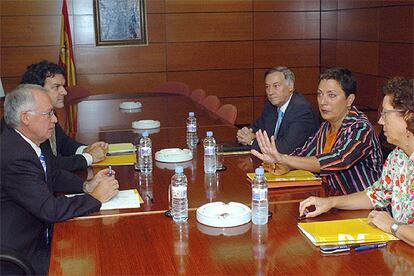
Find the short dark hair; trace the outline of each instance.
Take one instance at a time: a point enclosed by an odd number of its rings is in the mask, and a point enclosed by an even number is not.
[[[405,111],[404,118],[407,124],[407,128],[410,132],[414,134],[414,79],[406,79],[402,77],[393,77],[386,82],[382,89],[383,94],[392,96],[392,103],[393,107],[397,109],[401,109]]]
[[[344,91],[347,97],[351,94],[356,94],[357,87],[357,83],[356,80],[351,71],[345,68],[337,67],[333,67],[335,68],[330,68],[326,70],[323,74],[320,75],[319,82],[322,80],[329,80],[331,79],[336,80]]]
[[[289,82],[294,83],[295,79],[295,75],[294,74],[288,67],[284,66],[276,66],[269,69],[265,70],[264,74],[264,78],[265,78],[270,74],[277,72],[279,72],[283,73],[285,80],[287,80]]]
[[[23,75],[21,81],[22,84],[36,84],[44,87],[45,80],[49,77],[53,77],[57,74],[66,75],[65,69],[61,66],[43,59],[42,61],[32,64],[27,67],[26,71]]]

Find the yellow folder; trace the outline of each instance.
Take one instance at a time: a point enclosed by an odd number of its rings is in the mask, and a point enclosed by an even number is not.
[[[136,154],[134,153],[130,154],[120,155],[109,156],[105,156],[107,157],[102,161],[97,163],[92,164],[92,166],[99,166],[118,165],[134,165],[132,164],[136,163]]]
[[[109,144],[108,149],[108,153],[111,154],[121,153],[128,152],[132,152],[136,150],[133,144],[131,143],[115,143],[113,144]]]
[[[268,188],[278,188],[295,187],[314,186],[321,185],[321,178],[317,177],[312,173],[308,171],[302,170],[292,170],[285,174],[281,175],[275,175],[267,171],[264,175],[266,179],[268,184]],[[255,177],[255,173],[247,173],[248,179],[251,181]]]
[[[354,244],[378,242],[397,240],[399,239],[383,231],[376,227],[368,224],[368,218],[358,218],[356,219],[351,219],[327,221],[303,223],[298,223],[298,227],[313,244],[317,246],[335,244]]]

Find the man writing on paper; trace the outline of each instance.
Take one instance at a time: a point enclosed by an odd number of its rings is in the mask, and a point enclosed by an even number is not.
[[[265,71],[265,86],[267,97],[262,114],[253,124],[248,127],[244,127],[237,132],[237,138],[238,142],[244,145],[251,145],[253,149],[259,150],[258,144],[255,140],[255,134],[259,129],[264,130],[271,136],[274,135],[277,142],[277,146],[279,151],[286,154],[290,153],[298,147],[301,147],[305,142],[317,129],[319,125],[319,119],[315,114],[311,105],[301,93],[294,91],[294,84],[295,78],[294,74],[289,68],[282,66],[277,66]]]
[[[41,149],[40,144],[49,139],[53,132],[57,121],[51,101],[44,88],[37,85],[26,85],[19,85],[15,90],[7,94],[5,101],[5,124],[0,137],[1,164],[0,223],[1,232],[0,236],[2,249],[12,250],[21,254],[31,262],[37,273],[42,274],[47,273],[51,224],[99,210],[102,203],[107,201],[117,194],[119,185],[114,176],[108,176],[108,170],[100,170],[90,182],[85,182],[75,175],[64,170],[56,169],[54,162],[55,158],[50,151]],[[73,193],[80,193],[85,192],[86,194],[68,198],[64,196],[55,197],[54,192]]]
[[[105,158],[108,148],[108,144],[103,142],[96,142],[91,145],[86,146],[69,137],[57,122],[55,129],[49,140],[42,144],[41,148],[50,147],[54,155],[57,156],[57,167],[71,171],[86,168],[92,164],[101,161]],[[26,72],[23,74],[21,83],[36,84],[44,87],[51,100],[53,108],[64,108],[64,98],[67,93],[64,87],[65,83],[65,69],[58,65],[44,60],[28,66]]]

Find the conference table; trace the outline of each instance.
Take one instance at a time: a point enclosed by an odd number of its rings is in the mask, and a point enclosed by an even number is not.
[[[237,227],[225,228],[209,227],[196,221],[196,209],[209,201],[240,202],[250,206],[251,190],[246,174],[261,164],[258,159],[249,154],[224,156],[226,170],[210,175],[203,173],[203,149],[200,143],[193,152],[194,158],[181,164],[188,179],[189,220],[184,223],[176,223],[164,214],[170,207],[168,193],[171,177],[174,173],[175,164],[154,161],[152,174],[142,174],[134,170],[134,166],[114,166],[121,190],[137,188],[144,202],[140,208],[102,211],[55,224],[51,252],[49,275],[77,275],[204,274],[373,274],[414,274],[414,250],[402,241],[389,242],[386,248],[328,256],[323,255],[297,228],[299,202],[311,195],[325,196],[325,186],[275,189],[269,190],[269,210],[273,214],[267,225],[259,226],[249,223]],[[218,142],[234,141],[237,129],[185,96],[166,94],[114,95],[91,96],[78,104],[78,140],[85,143],[101,140],[111,143],[126,142],[136,143],[142,132],[131,128],[132,121],[144,119],[160,120],[160,128],[151,131],[150,137],[153,143],[153,153],[161,149],[173,147],[186,148],[186,132],[185,119],[189,111],[195,111],[199,123],[198,134],[201,141],[207,130],[212,130]],[[369,211],[333,211],[308,221],[317,221],[366,217]],[[142,103],[142,111],[133,113],[118,109],[122,101],[138,101]],[[76,172],[86,178],[87,171]],[[94,113],[90,110],[106,110]]]

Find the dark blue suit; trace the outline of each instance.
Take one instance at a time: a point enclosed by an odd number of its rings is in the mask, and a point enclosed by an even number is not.
[[[311,105],[302,94],[298,92],[294,92],[285,113],[276,138],[276,145],[279,152],[286,154],[293,152],[297,147],[302,147],[306,140],[318,130],[319,126],[319,119],[316,115]],[[271,104],[267,98],[264,105],[264,109],[260,117],[250,127],[255,132],[260,129],[264,131],[265,129],[270,138],[274,133],[278,116],[277,107]],[[259,147],[255,139],[252,148],[259,150]]]

